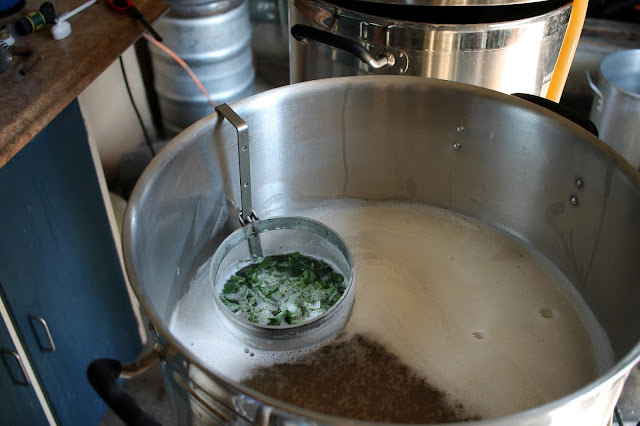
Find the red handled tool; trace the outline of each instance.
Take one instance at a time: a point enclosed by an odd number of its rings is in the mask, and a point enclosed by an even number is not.
[[[136,19],[142,23],[148,31],[152,34],[154,38],[160,42],[162,42],[162,38],[151,26],[144,18],[139,10],[136,8],[131,0],[107,0],[108,4],[116,11],[123,14],[126,14]]]

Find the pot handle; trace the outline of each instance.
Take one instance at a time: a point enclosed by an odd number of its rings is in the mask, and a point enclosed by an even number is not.
[[[602,92],[598,87],[593,80],[589,71],[587,70],[585,74],[586,74],[587,81],[590,87],[595,94],[597,98],[596,104],[596,108],[598,112],[601,112],[602,110],[603,103],[604,97]]]
[[[587,118],[585,118],[565,106],[545,98],[529,94],[520,93],[516,93],[512,95],[545,108],[568,119],[596,136],[599,136],[597,128],[593,122]]]
[[[309,39],[350,53],[358,58],[364,63],[375,69],[379,69],[386,66],[391,67],[396,63],[395,58],[392,53],[386,52],[378,58],[374,58],[368,50],[362,45],[342,36],[310,26],[299,24],[295,24],[291,29],[291,34],[296,40],[301,41],[304,39]]]
[[[87,378],[94,389],[103,400],[118,416],[127,426],[161,426],[161,423],[156,420],[141,407],[137,403],[131,395],[122,388],[118,381],[119,378],[131,378],[143,373],[159,362],[164,355],[159,350],[155,350],[131,364],[122,364],[119,360],[109,359],[99,359],[92,361],[87,370]]]

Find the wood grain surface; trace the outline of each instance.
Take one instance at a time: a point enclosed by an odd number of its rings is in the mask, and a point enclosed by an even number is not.
[[[117,13],[109,7],[105,0],[98,0],[97,3],[69,19],[72,29],[71,35],[61,40],[53,40],[48,28],[25,36],[17,36],[14,47],[33,48],[38,61],[24,76],[19,72],[29,57],[15,54],[10,69],[0,76],[0,167],[4,166],[16,154],[95,79],[144,33],[143,25],[129,16]],[[161,0],[136,0],[135,4],[148,22],[152,23],[168,10],[168,5]],[[60,15],[83,4],[87,0],[56,0],[56,10]],[[37,9],[44,0],[36,1],[30,0],[22,11],[10,17],[0,20],[0,24],[14,21],[29,11]]]

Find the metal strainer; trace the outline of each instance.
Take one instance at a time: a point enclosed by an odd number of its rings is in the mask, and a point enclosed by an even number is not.
[[[260,220],[252,208],[251,193],[248,125],[225,103],[216,108],[217,113],[227,119],[237,129],[241,195],[241,208],[239,219],[242,227],[229,235],[219,246],[211,259],[210,276],[217,308],[221,319],[234,335],[251,347],[267,350],[295,350],[323,343],[336,336],[345,327],[354,302],[354,273],[352,257],[346,244],[336,232],[320,222],[302,217],[276,217]],[[344,277],[346,288],[338,301],[324,313],[299,324],[289,325],[264,325],[249,321],[232,312],[220,299],[220,294],[229,277],[243,267],[267,256],[290,254],[296,252],[308,257],[324,261]]]

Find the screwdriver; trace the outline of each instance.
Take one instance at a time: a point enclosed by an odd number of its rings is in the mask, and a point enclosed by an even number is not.
[[[107,0],[108,4],[116,11],[123,14],[126,14],[136,19],[143,24],[148,31],[152,34],[154,38],[160,42],[163,42],[162,38],[151,26],[144,18],[139,10],[136,8],[131,0]]]

